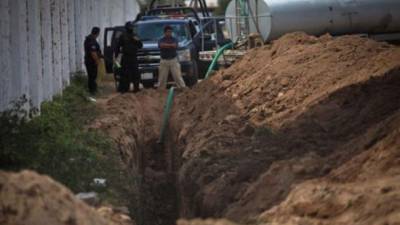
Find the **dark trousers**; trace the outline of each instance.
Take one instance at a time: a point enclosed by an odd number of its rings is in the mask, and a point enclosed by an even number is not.
[[[133,82],[134,86],[134,91],[139,91],[140,77],[138,66],[137,62],[135,61],[124,60],[124,58],[123,58],[121,63],[122,69],[122,74],[120,79],[119,88],[118,88],[121,93],[128,92],[130,88],[130,84]]]
[[[95,94],[97,91],[97,85],[96,81],[97,77],[97,66],[93,64],[91,64],[85,63],[86,68],[88,76],[88,87],[89,91],[91,94]]]

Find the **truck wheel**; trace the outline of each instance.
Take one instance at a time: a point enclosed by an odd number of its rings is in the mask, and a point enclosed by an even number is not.
[[[152,81],[143,81],[141,82],[144,88],[149,89],[150,88],[154,88],[155,82],[151,80]]]
[[[191,74],[188,74],[186,77],[185,82],[188,87],[193,87],[196,83],[197,85],[198,79],[198,65],[196,60],[193,61],[193,66]]]

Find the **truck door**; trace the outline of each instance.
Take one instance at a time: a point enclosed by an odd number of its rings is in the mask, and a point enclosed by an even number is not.
[[[116,49],[116,45],[119,38],[123,33],[124,31],[124,27],[109,27],[111,28],[106,28],[104,34],[104,57],[106,68],[107,73],[113,73],[113,63],[114,53]]]

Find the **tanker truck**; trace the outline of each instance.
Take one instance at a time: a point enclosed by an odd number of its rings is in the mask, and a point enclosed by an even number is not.
[[[278,38],[287,33],[298,31],[302,31],[315,36],[322,35],[329,32],[332,35],[355,34],[364,34],[380,40],[400,40],[400,0],[232,0],[227,7],[225,15],[227,29],[232,40],[235,41],[242,36],[251,33],[259,33],[262,37],[264,41],[268,42]]]
[[[232,64],[235,60],[245,54],[246,49],[255,45],[251,43],[252,35],[256,34],[260,40],[258,43],[263,43],[275,40],[288,33],[302,31],[308,34],[318,36],[328,33],[334,36],[346,34],[358,34],[372,38],[381,41],[400,41],[400,0],[232,0],[228,5],[225,14],[225,26],[230,40],[235,44],[228,46],[223,46],[217,51],[205,51],[200,53],[200,60],[207,61],[213,61],[210,65],[228,66]],[[208,73],[212,72],[214,68],[210,67]],[[234,47],[234,50],[225,50],[225,49]],[[237,46],[244,46],[244,50]]]

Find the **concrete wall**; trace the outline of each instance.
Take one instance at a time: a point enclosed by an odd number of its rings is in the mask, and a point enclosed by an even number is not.
[[[24,96],[31,101],[33,106],[39,108],[41,103],[46,100],[51,100],[54,95],[60,94],[65,87],[69,85],[71,74],[80,71],[84,71],[83,56],[83,40],[93,26],[99,26],[103,29],[110,26],[123,25],[126,21],[135,19],[140,9],[136,0],[0,0],[0,112],[12,106],[12,102]],[[103,32],[98,39],[102,47]]]

